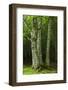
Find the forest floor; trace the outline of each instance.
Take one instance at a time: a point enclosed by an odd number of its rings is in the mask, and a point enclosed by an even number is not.
[[[40,74],[53,73],[57,73],[57,69],[53,67],[51,67],[45,68],[39,71],[37,70],[32,69],[32,67],[30,66],[24,66],[23,70],[23,74],[26,75],[36,74]]]

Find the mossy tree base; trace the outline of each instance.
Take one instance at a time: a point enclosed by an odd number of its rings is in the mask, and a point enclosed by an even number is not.
[[[32,66],[24,66],[23,73],[25,75],[40,74],[44,74],[51,73],[57,73],[57,69],[51,66],[49,67],[45,66],[47,67],[42,66],[37,68],[37,69],[32,68]]]

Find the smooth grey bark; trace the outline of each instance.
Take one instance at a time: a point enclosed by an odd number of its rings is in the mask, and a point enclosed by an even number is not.
[[[33,17],[33,27],[31,33],[31,42],[32,56],[32,67],[35,69],[39,68],[42,64],[42,60],[41,47],[41,30],[40,26],[39,26],[41,21],[36,17]]]
[[[31,34],[31,44],[32,56],[32,66],[35,70],[37,68],[39,63],[38,63],[37,50],[37,29],[36,31],[37,27],[37,18],[35,17],[33,17],[32,29]]]
[[[37,32],[37,49],[39,61],[40,67],[43,66],[42,56],[41,49],[41,25],[42,21],[41,23],[41,17],[38,17],[37,20],[38,24],[37,25],[38,34]]]
[[[51,32],[51,25],[52,21],[50,17],[49,17],[48,30],[47,39],[47,43],[46,54],[46,58],[45,62],[46,60],[46,65],[49,66],[50,66],[50,44]]]

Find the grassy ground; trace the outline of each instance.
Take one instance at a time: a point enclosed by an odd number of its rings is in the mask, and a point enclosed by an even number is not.
[[[39,71],[37,70],[32,69],[32,67],[30,66],[24,66],[23,72],[25,76],[26,75],[36,74],[40,74],[53,73],[57,73],[57,72],[56,68],[51,67],[45,68]]]

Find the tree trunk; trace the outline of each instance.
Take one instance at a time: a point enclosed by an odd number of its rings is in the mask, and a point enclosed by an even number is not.
[[[41,47],[41,29],[40,31],[41,27],[40,29],[39,26],[40,22],[37,17],[34,16],[33,19],[33,26],[31,34],[31,42],[32,56],[32,66],[34,69],[38,69],[40,66],[41,64],[42,66],[42,60]],[[39,21],[39,22],[38,23],[38,21]]]
[[[37,35],[37,48],[38,56],[40,67],[43,66],[42,56],[41,49],[41,17],[38,17],[37,20],[38,24],[37,25],[38,34]]]
[[[47,40],[47,44],[46,55],[46,65],[49,66],[50,66],[50,41],[51,35],[50,37],[51,33],[51,25],[52,21],[50,17],[49,19],[48,28]]]
[[[33,25],[31,35],[31,43],[32,55],[32,67],[35,69],[37,69],[39,65],[39,63],[37,53],[37,18],[35,17],[33,17]]]

